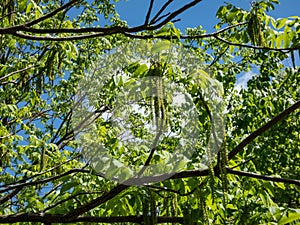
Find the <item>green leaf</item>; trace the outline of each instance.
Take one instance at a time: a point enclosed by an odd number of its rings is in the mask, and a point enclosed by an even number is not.
[[[19,9],[22,13],[26,8],[26,7],[28,0],[23,0],[21,1],[20,1],[19,5]]]
[[[181,160],[175,164],[173,171],[179,171],[183,169],[185,167],[186,163],[184,160]]]
[[[29,14],[33,6],[34,6],[32,2],[31,2],[27,5],[26,12],[24,13]]]
[[[147,70],[148,72],[148,68],[147,65],[143,64],[139,66],[134,72],[134,74],[138,76],[139,75],[143,75]]]
[[[288,19],[286,18],[280,18],[276,20],[278,21],[277,22],[276,27],[277,29],[281,29],[285,24]]]
[[[126,73],[128,71],[129,73],[133,73],[137,70],[136,69],[140,67],[140,64],[137,62],[136,62],[129,64],[124,70]]]
[[[159,37],[163,37],[171,35],[170,34],[170,30],[166,28],[163,28],[159,30],[155,33],[155,36]]]
[[[281,47],[283,40],[283,35],[277,35],[279,36],[275,39],[276,43],[276,47],[279,48]]]
[[[285,186],[284,183],[276,182],[274,182],[275,185],[280,188],[284,190],[285,190]]]
[[[163,51],[163,50],[167,50],[170,49],[171,45],[171,42],[167,40],[162,40],[164,41],[160,41],[154,44],[151,50],[152,53],[159,53]]]
[[[289,33],[290,35],[291,29],[291,28],[287,26],[286,26],[284,30],[284,34],[283,36],[284,42],[284,46],[282,47],[287,48],[288,48],[290,44],[291,39]]]
[[[225,206],[229,209],[237,210],[238,208],[232,204],[228,204]]]
[[[287,216],[285,216],[281,219],[280,220],[278,223],[279,225],[283,225],[294,222],[298,221],[299,223],[300,217],[300,212],[289,212]]]
[[[75,181],[71,181],[73,182],[70,182],[63,184],[60,190],[61,193],[64,193],[77,185],[77,182]]]

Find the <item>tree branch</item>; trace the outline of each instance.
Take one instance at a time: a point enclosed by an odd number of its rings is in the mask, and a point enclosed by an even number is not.
[[[208,178],[207,176],[202,182],[190,191],[185,193],[181,193],[180,190],[174,190],[163,186],[149,185],[145,185],[148,187],[153,189],[157,189],[159,193],[160,192],[163,191],[167,192],[171,192],[179,195],[180,196],[187,196],[192,194],[199,188],[200,188],[207,182]]]
[[[262,175],[250,172],[246,172],[242,171],[234,170],[230,168],[226,168],[227,172],[227,173],[236,175],[240,176],[244,176],[254,178],[271,181],[276,182],[278,182],[290,184],[294,184],[300,186],[300,180],[297,180],[285,178],[275,177],[266,175]]]
[[[148,10],[145,20],[144,25],[146,25],[150,22],[149,21],[151,14],[153,8],[154,0],[150,0],[150,4]]]
[[[104,203],[113,198],[123,191],[129,188],[129,186],[128,186],[120,184],[108,192],[88,203],[84,205],[80,206],[72,211],[66,214],[65,214],[63,218],[68,221],[71,221],[78,217],[78,216],[83,214],[96,207]]]
[[[42,212],[45,212],[51,209],[56,207],[57,206],[62,204],[63,203],[73,199],[77,197],[77,196],[84,195],[97,194],[102,193],[104,192],[82,192],[84,193],[80,193],[73,195],[72,195],[66,198],[56,202],[53,204],[42,210]]]
[[[29,40],[37,40],[60,41],[78,40],[82,39],[98,37],[108,35],[117,34],[134,33],[144,31],[148,31],[155,30],[163,26],[180,14],[190,8],[202,1],[203,0],[195,0],[187,4],[170,14],[160,23],[152,26],[149,24],[145,24],[138,26],[129,28],[117,26],[105,28],[96,27],[80,28],[70,28],[48,29],[40,29],[32,28],[31,26],[40,22],[54,15],[75,3],[80,1],[75,0],[68,3],[48,14],[40,18],[24,24],[12,27],[4,28],[0,28],[0,34],[10,34],[22,38]],[[71,34],[79,33],[81,34],[95,32],[94,34],[81,35],[77,36],[60,37],[42,36],[36,36],[29,34],[21,33],[20,31],[39,34],[64,34],[68,33]]]
[[[205,34],[193,35],[184,35],[180,38],[185,39],[194,39],[203,38],[214,37],[225,32],[226,31],[236,27],[241,26],[248,24],[248,22],[243,22],[235,24],[234,24],[219,30],[212,33]]]
[[[286,51],[288,52],[294,50],[298,50],[299,48],[300,47],[288,48],[274,48],[263,46],[258,46],[245,44],[239,43],[234,43],[224,39],[216,35],[214,37],[220,41],[225,43],[229,45],[241,47],[250,48],[260,50],[264,50],[279,51],[283,52]]]
[[[237,154],[247,145],[251,142],[257,137],[264,133],[264,132],[272,127],[285,117],[293,112],[297,109],[300,108],[300,101],[297,102],[285,110],[261,127],[252,133],[247,137],[238,145],[228,154],[228,160],[230,160]]]
[[[0,81],[1,81],[15,74],[23,72],[27,70],[35,67],[37,65],[31,65],[33,66],[29,66],[25,68],[12,72],[2,77],[0,77]]]
[[[4,203],[9,200],[16,195],[21,191],[23,187],[19,187],[17,188],[13,191],[6,195],[1,198],[0,199],[0,205]]]
[[[9,27],[4,28],[0,28],[0,34],[6,34],[26,29],[30,28],[29,27],[39,23],[47,19],[48,19],[67,8],[83,0],[71,0],[71,1],[65,4],[53,11],[39,18],[34,20],[20,25]]]
[[[47,19],[75,3],[82,1],[83,0],[73,0],[48,14],[30,22],[21,25],[5,28],[0,28],[0,34],[10,34],[23,39],[41,41],[64,41],[79,40],[98,37],[115,34],[122,34],[128,37],[143,39],[154,38],[171,39],[175,37],[156,37],[153,35],[139,35],[134,33],[145,31],[150,31],[158,29],[174,19],[175,17],[202,1],[203,0],[195,0],[185,5],[172,13],[166,14],[159,19],[166,18],[161,23],[155,24],[158,20],[157,18],[167,7],[173,0],[167,1],[149,23],[146,23],[150,17],[154,1],[155,0],[151,0],[146,19],[144,24],[136,27],[122,27],[118,26],[101,28],[102,27],[74,28],[43,29],[32,28],[31,26]],[[260,50],[262,49],[274,51],[287,52],[295,50],[299,50],[299,47],[281,48],[272,48],[264,46],[256,46],[239,43],[234,43],[224,39],[219,36],[218,35],[234,27],[247,24],[247,21],[229,26],[213,33],[196,35],[182,35],[180,39],[193,39],[213,37],[220,41],[229,45],[234,46],[256,49]],[[50,34],[82,34],[73,36],[57,37],[50,36]],[[49,36],[37,36],[20,32],[20,31],[39,34],[49,34]]]
[[[203,0],[195,0],[185,5],[179,9],[170,14],[165,20],[158,24],[153,26],[149,26],[149,24],[145,24],[138,26],[129,28],[125,27],[116,26],[103,28],[99,27],[75,28],[67,28],[47,29],[43,29],[31,28],[31,26],[36,24],[46,19],[50,18],[59,12],[72,5],[82,0],[73,0],[50,13],[37,19],[27,23],[21,25],[10,27],[4,28],[0,28],[0,34],[5,34],[20,35],[19,31],[21,31],[39,34],[68,33],[81,33],[81,34],[85,33],[96,32],[103,35],[109,35],[119,33],[123,33],[128,32],[133,33],[135,32],[155,30],[161,27],[166,24],[173,19],[178,15],[202,1]],[[30,37],[33,38],[34,36],[29,35],[28,38]],[[24,38],[27,36],[25,34]]]
[[[152,24],[154,24],[160,20],[159,18],[163,18],[165,16],[160,17],[160,16],[164,10],[169,6],[167,5],[169,5],[175,0],[168,0],[161,8],[157,13],[152,19],[150,22],[150,26]],[[167,15],[169,15],[168,13]]]
[[[165,18],[162,22],[158,24],[153,26],[156,30],[157,29],[168,23],[168,22],[173,20],[174,18],[182,13],[188,9],[194,6],[202,1],[203,0],[195,0],[187,4],[175,11]]]
[[[110,191],[97,198],[90,202],[84,205],[80,206],[72,211],[66,214],[65,217],[70,219],[71,220],[96,207],[104,203],[113,198],[123,191],[131,187],[123,184],[119,184],[114,188]],[[134,178],[129,179],[126,183],[127,184],[144,184],[153,182],[160,181],[164,178],[169,179],[174,179],[191,177],[200,176],[206,176],[209,174],[208,169],[204,169],[206,170],[184,171],[175,174],[171,176],[169,174],[167,175],[162,175],[150,177]]]
[[[28,40],[43,41],[67,41],[80,40],[104,36],[107,34],[102,33],[98,33],[82,35],[74,36],[59,37],[43,36],[38,36],[26,34],[20,32],[16,32],[14,33],[10,33],[14,36],[24,39]]]
[[[5,188],[1,190],[0,189],[0,193],[3,193],[8,191],[14,189],[21,187],[26,187],[39,184],[46,183],[55,180],[73,173],[83,172],[87,173],[91,173],[90,172],[89,170],[85,170],[76,168],[74,169],[72,169],[64,173],[54,176],[44,179],[40,180],[36,180],[34,181],[21,183],[13,185],[9,185]]]
[[[24,213],[16,214],[12,215],[0,216],[0,223],[31,222],[58,222],[62,223],[79,222],[101,222],[105,223],[120,222],[137,222],[143,219],[142,217],[136,216],[114,217],[89,217],[79,216],[84,213],[98,206],[111,199],[123,191],[130,187],[125,185],[119,184],[109,192],[97,198],[91,202],[85,205],[81,206],[69,213],[64,215],[46,214],[42,213],[38,214],[30,214]],[[234,170],[226,167],[228,173],[237,175],[250,177],[277,182],[289,183],[290,184],[300,185],[300,181],[286,178],[273,177],[265,175],[261,175],[253,173]],[[198,170],[194,171],[185,171],[175,174],[168,179],[172,179],[185,178],[195,176],[205,176],[209,175],[208,170]],[[175,220],[172,220],[168,217],[158,217],[157,219],[158,223],[174,222],[183,223],[183,218],[179,217],[171,217]],[[169,189],[164,191],[170,191]]]
[[[60,163],[53,167],[49,169],[36,174],[29,177],[26,177],[16,182],[3,185],[0,186],[0,188],[6,187],[9,186],[14,186],[18,184],[22,183],[28,180],[30,180],[36,177],[40,176],[44,174],[52,171],[67,163],[80,157],[80,155],[76,155],[78,156],[75,156],[65,161]]]
[[[65,41],[80,40],[84,39],[95,38],[108,35],[117,34],[122,34],[127,37],[139,39],[149,39],[154,38],[165,39],[169,39],[167,40],[178,38],[174,36],[160,36],[158,37],[154,35],[141,35],[132,33],[125,30],[121,27],[119,27],[120,29],[111,30],[110,32],[104,31],[98,32],[97,29],[109,29],[107,28],[91,28],[89,29],[94,29],[94,32],[97,31],[96,33],[80,35],[69,36],[63,37],[41,36],[38,36],[26,34],[19,32],[12,33],[12,35],[16,36],[17,37],[29,40],[44,41]],[[246,23],[239,23],[241,24],[236,24],[225,28],[221,30],[217,31],[213,33],[199,35],[191,36],[182,35],[180,39],[191,39],[204,38],[213,37],[218,34],[220,34],[226,31],[227,30],[237,26],[245,24]],[[151,28],[152,29],[145,28],[144,31],[148,30],[148,31],[153,29]],[[79,32],[80,29],[75,30]],[[81,28],[84,29],[88,29],[86,28]],[[275,49],[278,50],[282,50],[280,49]]]

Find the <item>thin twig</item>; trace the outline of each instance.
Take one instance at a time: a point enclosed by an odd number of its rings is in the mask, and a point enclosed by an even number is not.
[[[148,25],[151,14],[153,8],[154,0],[150,0],[150,6],[149,4],[148,12],[147,12],[145,20],[144,25]]]
[[[236,175],[240,176],[244,176],[254,178],[271,181],[275,182],[279,182],[289,184],[294,184],[298,186],[300,186],[300,180],[291,179],[278,177],[270,176],[266,175],[262,175],[250,172],[247,172],[235,170],[228,168],[226,168],[227,172],[227,173]]]
[[[22,183],[14,185],[10,185],[5,188],[1,190],[0,189],[0,193],[7,192],[7,191],[21,187],[26,187],[35,185],[49,182],[55,180],[56,180],[65,176],[69,175],[73,173],[79,173],[77,172],[86,173],[90,173],[90,171],[88,170],[84,170],[80,168],[74,168],[76,169],[72,169],[64,173],[54,176],[40,180],[37,180],[29,182]]]
[[[81,157],[78,155],[70,159],[60,163],[57,165],[45,171],[43,171],[39,173],[32,176],[23,178],[23,179],[16,182],[7,184],[0,186],[0,188],[3,188],[4,187],[18,185],[16,184],[22,183],[28,180],[30,180],[36,177],[40,176],[44,174],[55,170],[61,166],[75,159]]]
[[[160,16],[162,13],[174,0],[168,0],[161,8],[157,13],[152,19],[150,22],[150,24],[154,24],[159,21],[161,17],[166,17],[164,16]],[[169,15],[170,15],[170,13],[166,14]]]
[[[29,66],[25,68],[12,72],[2,77],[0,77],[0,81],[1,81],[9,77],[14,75],[15,74],[20,73],[32,68],[36,67],[36,65],[31,65],[33,66]]]
[[[71,1],[65,4],[53,11],[39,18],[23,24],[15,26],[3,28],[0,28],[0,34],[6,34],[11,32],[15,32],[17,31],[26,29],[43,21],[52,17],[58,13],[71,6],[83,0],[71,0]]]
[[[300,47],[283,48],[273,48],[265,46],[248,45],[248,44],[237,43],[231,42],[220,37],[216,35],[214,37],[218,40],[232,46],[235,46],[249,48],[260,50],[266,50],[279,51],[283,52],[286,51],[288,52],[292,50],[298,50],[299,48]]]

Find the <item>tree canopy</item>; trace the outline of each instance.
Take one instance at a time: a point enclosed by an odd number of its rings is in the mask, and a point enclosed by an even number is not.
[[[201,0],[184,1],[180,7],[169,12],[169,7],[177,0],[161,1],[150,0],[145,2],[146,13],[143,24],[130,28],[114,8],[119,1],[101,0],[3,0],[0,12],[0,223],[5,224],[115,224],[157,224],[295,224],[300,221],[300,132],[300,69],[299,65],[300,49],[300,17],[293,15],[289,17],[275,19],[268,15],[269,11],[281,6],[279,0],[252,1],[250,10],[246,10],[227,3],[222,4],[216,14],[217,21],[214,32],[209,33],[201,26],[179,30],[175,23],[182,13],[198,4]],[[236,88],[237,76],[250,76],[247,87]],[[178,92],[177,105],[171,104]],[[154,4],[162,4],[155,11]]]

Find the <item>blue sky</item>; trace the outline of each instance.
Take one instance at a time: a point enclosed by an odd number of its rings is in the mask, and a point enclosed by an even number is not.
[[[204,0],[194,7],[186,11],[178,17],[181,21],[175,23],[176,27],[181,29],[183,32],[185,27],[195,27],[201,25],[209,32],[214,31],[213,27],[217,21],[215,15],[219,7],[225,4],[224,2],[227,2],[244,9],[249,11],[251,0]],[[116,5],[117,10],[120,14],[121,18],[127,21],[129,26],[141,25],[144,21],[145,15],[147,11],[149,4],[149,0],[120,0]],[[300,16],[300,0],[280,0],[280,5],[276,5],[274,11],[270,11],[269,15],[276,18],[292,16]],[[174,0],[167,12],[175,9],[191,1],[184,0]],[[166,0],[155,0],[155,9],[159,8]]]

